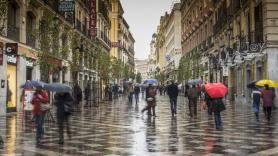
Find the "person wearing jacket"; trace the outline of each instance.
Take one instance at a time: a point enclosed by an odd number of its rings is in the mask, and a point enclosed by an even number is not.
[[[170,105],[172,117],[174,117],[175,114],[177,114],[177,100],[178,94],[179,92],[178,87],[174,82],[173,80],[171,83],[171,85],[169,85],[167,90],[167,94],[169,97],[170,101]]]
[[[188,92],[189,106],[190,117],[193,117],[193,112],[194,114],[195,119],[197,116],[197,106],[198,92],[195,86],[196,85],[192,85],[192,89],[191,87]]]
[[[148,110],[148,114],[149,116],[152,115],[155,117],[156,117],[155,109],[156,103],[156,97],[155,99],[156,93],[156,87],[150,84],[147,90],[146,89],[147,93],[146,96],[147,94],[146,102],[147,100],[147,106],[140,112],[144,113],[147,109]],[[153,112],[153,114],[151,114],[151,109]]]
[[[138,104],[139,100],[140,88],[138,85],[134,87],[134,91],[135,99],[136,104]]]
[[[257,122],[258,120],[259,122],[259,115],[261,96],[261,92],[258,88],[254,88],[252,93],[253,101],[253,111],[255,114]]]
[[[69,117],[71,114],[73,102],[74,101],[70,93],[56,93],[54,97],[55,102],[54,103],[57,108],[57,120],[59,131],[59,144],[63,144],[64,142],[64,126],[66,126],[67,134],[70,139],[71,137],[69,121]]]
[[[225,110],[226,109],[223,101],[222,98],[211,98],[211,110],[214,114],[215,124],[217,130],[220,130],[222,127],[221,112]]]
[[[267,120],[270,121],[271,117],[272,109],[273,105],[274,95],[273,91],[268,87],[270,86],[266,84],[264,87],[265,87],[265,89],[261,91],[261,94],[263,103],[263,107]]]
[[[44,119],[46,111],[41,110],[41,105],[43,105],[49,102],[49,98],[48,93],[42,90],[42,87],[36,87],[35,92],[33,98],[31,102],[34,108],[33,110],[33,114],[35,119],[36,129],[36,142],[37,144],[41,144],[41,140],[44,134],[44,127],[43,129],[44,123]]]

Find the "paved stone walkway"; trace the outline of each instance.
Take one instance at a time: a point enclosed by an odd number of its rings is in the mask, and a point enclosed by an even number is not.
[[[270,122],[265,121],[262,114],[260,122],[256,121],[250,107],[249,104],[240,105],[238,104],[227,104],[227,110],[222,114],[223,124],[223,131],[215,130],[213,118],[208,116],[206,112],[199,111],[198,119],[190,119],[187,114],[187,106],[184,98],[181,95],[178,100],[178,108],[177,117],[172,118],[169,109],[168,98],[163,96],[158,96],[157,112],[158,118],[149,117],[140,113],[140,110],[146,105],[142,98],[138,105],[126,103],[127,98],[121,98],[111,103],[102,104],[98,107],[87,108],[81,112],[75,112],[71,119],[71,124],[73,136],[71,140],[66,137],[64,145],[57,145],[58,139],[57,127],[55,123],[47,122],[45,125],[45,136],[43,140],[43,145],[35,146],[35,137],[34,124],[29,119],[22,129],[22,118],[20,114],[15,114],[0,118],[0,132],[5,142],[4,146],[0,151],[1,155],[52,156],[60,155],[69,156],[85,156],[89,155],[96,156],[128,156],[132,155],[137,156],[167,156],[176,155],[180,156],[187,155],[197,156],[204,155],[212,155],[216,156],[227,155],[243,156],[250,155],[263,155],[278,155],[278,131],[276,122],[277,114],[274,114],[274,119]]]

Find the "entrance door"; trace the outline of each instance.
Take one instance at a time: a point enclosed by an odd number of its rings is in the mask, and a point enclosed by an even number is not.
[[[16,92],[16,66],[12,65],[9,65],[8,63],[7,68],[7,102],[6,109],[7,107],[7,112],[15,112],[16,110],[16,105],[17,107],[16,100],[17,95]]]

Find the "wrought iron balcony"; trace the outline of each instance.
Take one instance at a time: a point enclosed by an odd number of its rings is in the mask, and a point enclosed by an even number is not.
[[[86,25],[82,25],[82,34],[86,36],[87,36],[88,31],[86,27]]]
[[[18,41],[19,41],[19,34],[20,32],[19,27],[11,26],[13,25],[8,25],[7,28],[7,37],[13,40]]]
[[[27,32],[26,39],[26,44],[32,47],[35,47],[36,41],[35,37],[29,32]]]

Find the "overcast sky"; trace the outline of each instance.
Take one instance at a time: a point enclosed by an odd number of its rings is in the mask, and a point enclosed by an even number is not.
[[[135,46],[135,58],[142,59],[143,59],[147,58],[150,49],[149,45],[151,40],[152,34],[155,33],[158,25],[159,24],[160,16],[164,15],[165,11],[171,10],[170,9],[172,2],[172,0],[121,0],[124,11],[125,11],[124,16],[130,27],[130,29],[136,41]]]

